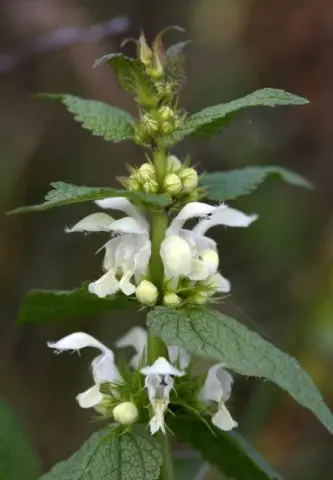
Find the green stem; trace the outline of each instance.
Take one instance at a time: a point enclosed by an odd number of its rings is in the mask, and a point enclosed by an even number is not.
[[[151,213],[151,255],[149,267],[150,279],[161,293],[163,288],[164,272],[164,268],[160,253],[161,243],[165,237],[165,233],[168,226],[168,216],[163,209]],[[163,463],[159,480],[175,480],[173,468],[171,447],[167,433],[158,432],[157,438],[161,446],[163,457]],[[163,341],[157,337],[153,337],[148,333],[147,351],[148,361],[151,365],[159,356],[167,357],[167,348]],[[162,189],[166,171],[166,151],[158,149],[154,152],[153,159],[157,179],[160,189]]]
[[[161,432],[156,436],[161,446],[164,461],[161,470],[159,480],[175,480],[172,459],[172,452],[171,448],[170,441],[168,434],[164,434]]]
[[[160,188],[160,191],[163,191],[163,184],[166,173],[167,161],[167,155],[166,151],[162,148],[158,148],[154,151],[153,156],[153,162],[155,167],[156,177],[158,183]]]
[[[151,225],[151,255],[149,269],[150,275],[150,279],[158,289],[161,292],[163,285],[164,268],[160,253],[160,247],[165,235],[165,233],[168,223],[168,218],[164,211],[152,212]],[[158,337],[153,337],[149,334],[147,347],[148,355],[148,360],[151,365],[158,357],[162,356],[167,357],[167,350],[163,341]]]
[[[168,224],[168,217],[165,212],[161,211],[157,211],[152,213],[151,218],[151,254],[150,263],[149,267],[151,280],[157,288],[161,291],[163,284],[164,269],[162,260],[160,254],[160,250],[161,244],[165,236],[165,232]]]

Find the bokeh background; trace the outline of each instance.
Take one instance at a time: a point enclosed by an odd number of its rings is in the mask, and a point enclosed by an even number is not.
[[[164,26],[178,24],[186,28],[186,37],[194,40],[187,50],[188,84],[182,95],[183,106],[190,112],[243,95],[266,86],[281,88],[306,97],[312,102],[310,106],[252,110],[243,113],[223,132],[211,140],[187,140],[174,151],[182,158],[188,151],[202,170],[212,171],[258,164],[282,165],[303,174],[315,184],[313,192],[292,187],[270,179],[254,194],[232,203],[248,212],[257,212],[261,218],[245,231],[232,230],[215,232],[220,248],[223,272],[233,283],[233,295],[221,309],[233,315],[281,348],[295,355],[313,376],[329,404],[333,406],[333,230],[333,2],[312,0],[293,2],[284,0],[171,0],[158,2],[150,0],[2,0],[0,23],[0,204],[0,279],[1,285],[0,396],[8,401],[17,414],[46,469],[75,450],[97,425],[90,422],[90,414],[77,408],[74,396],[89,385],[89,351],[80,357],[65,355],[55,357],[45,343],[77,329],[89,332],[110,344],[138,318],[122,313],[101,318],[83,318],[51,325],[16,326],[15,319],[22,297],[31,288],[73,288],[85,280],[94,278],[100,273],[100,258],[93,253],[101,243],[101,238],[64,235],[64,228],[94,210],[92,205],[83,204],[25,216],[5,217],[5,211],[20,205],[40,202],[51,181],[59,180],[91,186],[116,186],[115,176],[124,174],[126,164],[144,162],[143,151],[130,144],[115,145],[92,136],[77,125],[63,107],[31,98],[35,92],[63,92],[101,100],[136,112],[132,99],[121,92],[110,69],[106,65],[94,70],[91,65],[98,56],[118,50],[123,37],[137,36],[141,26],[150,40]],[[289,479],[327,480],[333,467],[332,440],[315,418],[271,384],[239,378],[232,399],[234,415],[239,421],[241,430],[270,461]],[[180,33],[169,33],[166,41],[178,42]],[[126,53],[133,54],[133,46],[127,46]]]

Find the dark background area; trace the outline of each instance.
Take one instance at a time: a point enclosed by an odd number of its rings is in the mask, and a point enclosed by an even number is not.
[[[5,217],[5,211],[20,205],[41,202],[51,181],[60,180],[90,186],[116,186],[115,176],[125,173],[126,163],[138,164],[144,161],[143,151],[130,144],[113,145],[79,128],[62,106],[31,98],[35,92],[62,92],[101,100],[135,112],[135,104],[119,88],[111,70],[106,66],[93,70],[92,65],[98,56],[119,50],[122,38],[137,36],[142,26],[149,40],[165,26],[177,23],[186,29],[186,34],[170,33],[166,40],[172,43],[187,38],[194,40],[187,50],[188,85],[182,94],[183,105],[190,112],[244,95],[262,86],[281,88],[306,97],[312,102],[309,106],[251,110],[243,113],[212,140],[187,140],[174,151],[181,159],[189,152],[202,172],[262,164],[281,165],[303,174],[315,184],[315,191],[293,188],[271,179],[253,195],[234,201],[233,205],[247,212],[257,212],[261,218],[246,231],[235,229],[213,231],[219,243],[222,272],[232,281],[233,295],[221,309],[258,331],[276,345],[294,355],[311,374],[329,404],[333,406],[331,373],[333,354],[333,202],[332,163],[333,141],[333,2],[312,0],[293,2],[285,0],[171,0],[163,2],[136,0],[2,0],[0,23],[0,200],[3,213],[0,217],[0,279],[1,285],[0,394],[16,410],[46,469],[73,452],[97,425],[90,422],[90,412],[79,409],[74,396],[90,384],[88,351],[80,357],[65,355],[55,357],[45,343],[77,329],[92,333],[109,345],[137,319],[125,313],[99,318],[84,318],[52,325],[36,325],[20,328],[14,322],[22,296],[31,288],[73,288],[85,280],[94,278],[100,273],[100,258],[93,253],[101,245],[101,237],[64,234],[64,228],[95,209],[93,205],[83,204],[25,216]],[[315,418],[274,386],[238,377],[231,403],[241,430],[270,461],[290,479],[326,480],[333,468],[332,439]],[[118,16],[125,17],[112,24],[113,35],[92,35],[91,25],[102,25]],[[67,27],[84,27],[79,43],[74,42],[77,30],[62,30]],[[125,53],[134,54],[133,46],[126,46]]]

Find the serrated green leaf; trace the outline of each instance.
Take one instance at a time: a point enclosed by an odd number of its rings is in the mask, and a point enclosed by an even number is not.
[[[165,78],[170,82],[174,83],[180,88],[182,87],[186,79],[186,75],[184,65],[185,61],[185,57],[183,53],[184,48],[192,41],[183,41],[175,44],[169,47],[166,51],[164,61],[164,68]]]
[[[174,417],[170,417],[168,424],[179,440],[185,442],[199,452],[206,461],[215,466],[228,478],[235,480],[282,480],[281,476],[273,470],[271,466],[254,449],[241,435],[235,432],[224,432],[212,426],[215,434],[214,436],[205,424],[196,417],[191,415],[178,415]]]
[[[232,318],[209,309],[189,310],[174,310],[162,307],[157,307],[148,314],[148,325],[153,335],[161,337],[167,344],[180,346],[191,352],[218,360],[226,365],[231,369],[242,375],[265,378],[275,383],[288,392],[298,403],[312,411],[319,421],[333,434],[333,417],[331,412],[324,402],[322,397],[309,375],[305,372],[294,358],[284,353],[262,338]]]
[[[144,64],[138,59],[133,59],[119,53],[105,55],[96,61],[94,66],[100,65],[102,63],[107,63],[112,66],[121,87],[126,91],[135,94],[143,102],[154,105],[156,102],[157,90],[152,80],[146,72]]]
[[[202,176],[200,182],[200,186],[204,187],[207,193],[206,197],[212,200],[219,201],[231,200],[247,194],[254,190],[269,176],[277,176],[284,181],[290,184],[301,187],[309,188],[313,188],[312,184],[302,176],[285,168],[276,166],[253,166],[225,172],[219,172],[209,173]]]
[[[92,187],[78,186],[61,182],[51,182],[52,190],[48,192],[45,198],[45,202],[37,205],[19,207],[7,213],[10,214],[25,213],[46,210],[52,208],[71,204],[97,200],[110,197],[125,197],[137,204],[151,205],[159,207],[163,207],[169,205],[171,202],[170,198],[164,195],[145,194],[141,192],[135,192],[105,187]]]
[[[162,463],[162,456],[159,445],[155,438],[139,429],[133,429],[132,431],[116,437],[109,426],[99,432],[94,434],[76,453],[67,460],[59,463],[48,473],[42,476],[39,480],[157,480],[159,476],[160,467]]]
[[[136,308],[136,303],[122,294],[101,298],[88,292],[87,286],[84,286],[70,291],[42,290],[33,290],[27,293],[22,302],[19,312],[17,321],[21,324],[34,323],[42,323],[59,321],[70,318],[93,315],[101,315],[116,310],[122,310]]]
[[[39,461],[35,453],[29,444],[16,417],[7,405],[2,401],[0,401],[0,478],[6,480],[36,480],[39,472]]]
[[[232,117],[238,112],[244,109],[249,108],[263,106],[273,107],[283,105],[303,105],[309,103],[306,99],[279,89],[265,88],[256,91],[246,96],[224,104],[220,104],[206,108],[201,111],[189,116],[180,128],[175,135],[178,141],[182,137],[193,134],[201,136],[209,136],[217,133],[223,127],[228,124]]]
[[[100,136],[109,141],[118,142],[125,140],[131,140],[134,135],[134,127],[135,119],[127,112],[118,108],[99,101],[84,99],[72,95],[60,94],[39,94],[40,98],[52,99],[61,101],[74,116],[75,120],[81,123],[82,127],[91,131],[93,135]]]

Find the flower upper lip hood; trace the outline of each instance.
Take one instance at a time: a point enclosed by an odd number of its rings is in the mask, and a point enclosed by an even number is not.
[[[121,211],[128,215],[120,220],[115,220],[106,213],[97,213],[89,215],[80,221],[71,228],[65,229],[69,233],[86,231],[89,232],[97,232],[101,231],[113,233],[115,237],[110,239],[103,247],[105,251],[103,266],[105,273],[101,278],[89,284],[89,291],[97,296],[102,297],[113,294],[120,290],[126,295],[130,295],[135,292],[136,287],[132,280],[133,276],[140,278],[145,275],[149,263],[151,251],[151,244],[149,236],[149,224],[140,210],[136,207],[127,199],[123,197],[114,197],[95,201],[99,207]]]
[[[60,353],[64,351],[80,351],[82,348],[91,347],[99,349],[101,353],[91,361],[92,374],[94,381],[94,385],[85,391],[77,395],[76,399],[82,408],[89,408],[97,406],[103,399],[103,396],[99,389],[100,385],[105,382],[116,383],[122,383],[123,379],[115,363],[113,352],[107,347],[89,334],[82,332],[75,332],[63,338],[56,342],[48,342],[47,346],[55,350],[55,353]]]

